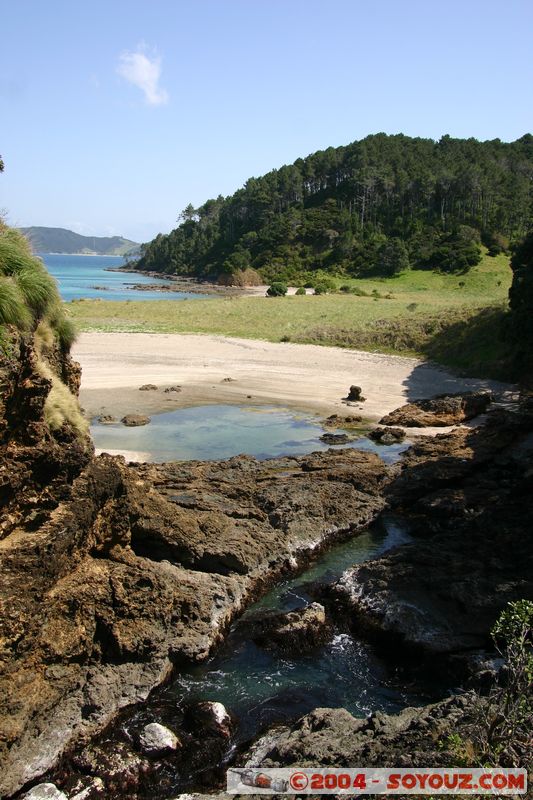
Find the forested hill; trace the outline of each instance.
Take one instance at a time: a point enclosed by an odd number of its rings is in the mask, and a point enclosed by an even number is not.
[[[64,228],[43,227],[33,226],[19,229],[31,243],[34,252],[43,253],[114,255],[125,255],[138,248],[137,243],[119,236],[105,237],[84,236]]]
[[[236,273],[253,266],[266,279],[302,280],[318,270],[347,275],[390,274],[415,266],[458,271],[467,269],[479,259],[480,241],[495,255],[526,234],[532,222],[533,135],[527,134],[515,142],[464,140],[443,136],[440,141],[379,133],[339,148],[328,148],[257,178],[252,178],[231,197],[211,199],[195,210],[190,204],[180,215],[181,224],[168,235],[160,235],[142,247],[138,268],[173,273],[217,276],[223,273]]]

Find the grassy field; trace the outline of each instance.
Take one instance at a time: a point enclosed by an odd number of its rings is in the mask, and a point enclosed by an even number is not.
[[[202,301],[136,301],[114,302],[98,300],[82,300],[68,303],[69,312],[81,331],[113,331],[205,333],[280,341],[327,344],[396,353],[421,355],[475,375],[504,376],[503,349],[496,333],[501,323],[511,277],[507,256],[485,257],[481,263],[464,276],[444,275],[426,271],[409,271],[395,278],[372,280],[338,280],[339,285],[348,284],[366,292],[369,296],[345,294],[275,298],[253,297],[227,298]]]

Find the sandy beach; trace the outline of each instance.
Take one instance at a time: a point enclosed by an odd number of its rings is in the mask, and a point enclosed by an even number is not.
[[[308,411],[324,416],[335,413],[360,414],[370,421],[377,421],[385,414],[411,400],[447,392],[489,388],[502,395],[511,387],[494,381],[460,378],[444,370],[416,359],[328,347],[250,340],[208,335],[115,333],[94,332],[81,334],[72,354],[82,365],[81,404],[90,417],[101,414],[154,413],[192,405],[221,403],[272,404]],[[343,401],[351,384],[359,385],[367,401],[348,407]],[[156,384],[158,391],[139,391],[140,386],[147,383]],[[164,392],[165,388],[176,385],[182,387],[180,392]]]

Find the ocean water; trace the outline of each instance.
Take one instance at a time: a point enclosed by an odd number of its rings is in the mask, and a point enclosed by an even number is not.
[[[125,261],[122,257],[48,254],[39,254],[48,270],[57,281],[62,298],[66,301],[85,298],[98,298],[115,301],[132,300],[163,300],[206,299],[208,295],[184,292],[163,292],[134,290],[129,288],[129,284],[168,284],[167,280],[154,278],[133,273],[122,273],[110,272],[108,268],[122,267]]]
[[[225,459],[244,453],[260,459],[326,450],[331,446],[320,441],[320,436],[326,431],[316,416],[277,407],[266,406],[212,405],[191,407],[154,415],[147,426],[129,428],[121,424],[100,424],[95,420],[91,429],[95,447],[105,450],[128,450],[143,453],[146,461],[159,462],[179,460],[212,460]],[[408,444],[381,446],[362,435],[348,446],[376,452],[387,462],[395,461]],[[341,429],[329,433],[343,433]]]

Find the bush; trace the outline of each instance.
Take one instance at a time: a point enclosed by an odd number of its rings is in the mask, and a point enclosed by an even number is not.
[[[283,283],[279,282],[274,282],[267,290],[267,296],[272,297],[276,297],[285,296],[288,290],[287,286]]]
[[[306,295],[306,291],[305,287],[298,287],[295,293],[298,296]]]
[[[36,316],[42,316],[57,298],[57,289],[54,281],[41,264],[35,260],[31,267],[24,267],[16,276],[16,280],[22,295],[29,308],[34,312]]]
[[[322,279],[315,284],[315,294],[327,294],[336,291],[336,287],[335,283],[331,280],[326,279]]]

